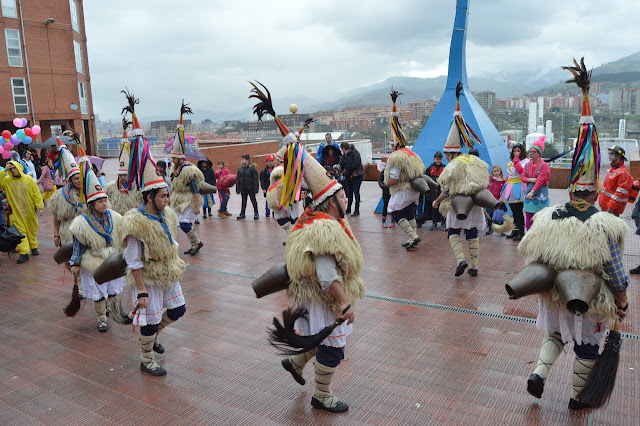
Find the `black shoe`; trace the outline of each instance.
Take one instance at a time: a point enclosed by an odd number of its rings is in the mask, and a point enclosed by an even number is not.
[[[469,268],[467,272],[468,272],[469,275],[473,276],[477,276],[478,272],[478,269],[476,268]]]
[[[265,217],[268,218],[270,217],[270,213],[265,213]]]
[[[339,400],[335,407],[326,407],[319,399],[314,396],[311,401],[312,407],[330,412],[335,413],[339,413],[346,412],[349,408],[347,404]]]
[[[402,243],[402,247],[407,248],[411,243],[409,240],[408,242]]]
[[[510,232],[510,233],[506,235],[506,239],[507,238],[511,239],[515,237],[517,233],[517,231],[514,231]]]
[[[245,214],[241,214],[237,216],[237,220],[245,219],[246,218]]]
[[[27,254],[22,254],[24,255],[20,255],[16,263],[19,264],[24,263],[29,260],[29,255]]]
[[[142,362],[140,365],[140,370],[143,372],[153,376],[162,376],[166,375],[166,370],[161,366],[159,366],[154,370],[147,368]]]
[[[568,408],[574,410],[580,410],[584,409],[593,408],[590,404],[571,398],[568,405]]]
[[[491,235],[493,231],[492,230],[490,227],[486,232],[486,235]]]
[[[468,265],[466,261],[467,260],[463,260],[458,264],[455,274],[456,278],[457,277],[461,276],[464,272]]]
[[[516,241],[521,241],[523,237],[523,233],[519,233],[513,237],[513,240]]]
[[[207,214],[206,211],[203,211],[203,219],[206,218],[207,218]]]
[[[83,294],[81,293],[79,293],[79,300],[84,300],[85,298]]]
[[[200,222],[197,218],[194,223],[196,224],[200,224]]]
[[[190,255],[194,255],[198,253],[203,246],[204,245],[201,241],[197,246],[191,249],[190,254]]]
[[[208,213],[209,217],[213,217],[212,216],[211,208],[208,208]]]
[[[634,268],[629,271],[630,274],[640,274],[640,266],[639,266],[635,268]]]
[[[544,388],[544,381],[539,375],[534,373],[530,377],[527,382],[527,392],[536,398],[541,398]]]
[[[431,232],[432,231],[437,229],[437,223],[433,222],[430,228]]]
[[[162,344],[154,344],[153,347],[153,351],[157,352],[155,353],[163,354],[165,351],[165,349]]]
[[[295,381],[301,385],[303,385],[306,383],[305,379],[296,372],[291,363],[288,357],[281,360],[282,367],[286,370],[291,374]]]
[[[352,217],[359,216],[360,214],[359,210],[356,210],[352,213],[354,214],[351,214]]]
[[[38,256],[40,254],[37,248],[34,248],[36,249],[31,250],[31,254],[34,256]]]
[[[254,213],[254,220],[259,220],[259,215],[258,213]]]
[[[189,248],[189,249],[183,252],[185,254],[192,254],[193,248]]]

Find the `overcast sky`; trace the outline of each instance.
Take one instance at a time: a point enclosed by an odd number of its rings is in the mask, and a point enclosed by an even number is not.
[[[102,120],[117,119],[125,100],[120,91],[126,86],[142,100],[137,110],[141,120],[177,118],[182,97],[196,111],[238,111],[250,107],[248,80],[259,80],[269,88],[274,98],[334,100],[344,91],[379,82],[391,76],[435,77],[446,74],[456,1],[452,0],[334,0],[304,1],[274,0],[270,1],[218,0],[83,1],[94,108]],[[587,66],[596,66],[638,52],[638,8],[636,0],[584,0],[577,2],[550,0],[470,0],[466,50],[468,76],[475,76],[491,72],[527,70],[568,65],[573,57],[585,56]],[[208,118],[198,113],[197,119]]]

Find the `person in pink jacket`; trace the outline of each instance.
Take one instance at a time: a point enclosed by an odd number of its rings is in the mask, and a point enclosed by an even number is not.
[[[54,183],[55,175],[56,171],[53,165],[51,160],[48,160],[45,166],[43,166],[40,177],[37,181],[38,184],[42,184],[43,190],[42,198],[45,203],[57,189]]]
[[[535,214],[549,205],[549,190],[548,186],[550,178],[550,167],[542,158],[542,153],[544,149],[544,144],[545,136],[543,135],[540,139],[533,143],[529,150],[530,161],[524,169],[522,175],[522,181],[527,184],[526,194],[524,204],[524,208],[526,223],[525,225],[527,232],[533,224],[533,218]]]
[[[229,174],[230,174],[230,172],[225,166],[225,161],[221,160],[217,162],[217,168],[214,173],[215,173],[216,181]],[[218,192],[219,199],[222,206],[223,200],[223,194],[222,192]],[[220,209],[219,211],[223,211],[225,210]]]

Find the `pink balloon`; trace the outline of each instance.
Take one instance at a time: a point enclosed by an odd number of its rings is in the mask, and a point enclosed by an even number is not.
[[[4,151],[4,148],[1,144],[0,146],[0,153],[1,155]]]
[[[32,132],[34,136],[39,134],[41,130],[41,127],[37,125],[34,125],[32,128]]]
[[[22,119],[20,118],[14,118],[13,123],[15,127],[19,128],[23,127],[22,124]]]
[[[7,159],[11,158],[11,152],[6,150],[1,154],[3,159]]]
[[[24,118],[21,119],[21,124],[23,124],[19,127],[23,127],[27,126],[28,122],[28,120]]]
[[[14,147],[14,145],[10,142],[6,142],[4,145],[5,152],[6,151],[11,151]]]

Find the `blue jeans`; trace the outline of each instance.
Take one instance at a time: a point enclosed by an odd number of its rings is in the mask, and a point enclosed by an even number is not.
[[[227,210],[227,204],[229,199],[229,195],[226,193],[222,191],[221,190],[222,200],[220,207],[220,212],[226,212]]]

